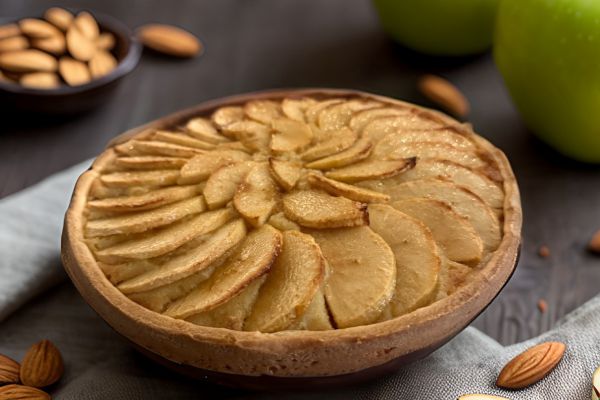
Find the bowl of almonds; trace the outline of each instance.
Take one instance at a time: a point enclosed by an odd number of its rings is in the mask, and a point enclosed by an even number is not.
[[[0,103],[3,107],[17,111],[62,114],[74,113],[93,108],[106,100],[122,79],[136,67],[141,54],[141,46],[128,27],[114,18],[94,12],[84,11],[75,12],[55,7],[46,10],[41,18],[25,18],[0,25]]]

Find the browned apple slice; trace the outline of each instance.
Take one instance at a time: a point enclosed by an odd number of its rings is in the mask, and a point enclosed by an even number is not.
[[[188,121],[186,125],[186,129],[190,135],[205,142],[216,144],[229,141],[229,139],[221,135],[213,125],[210,120],[204,118],[198,117],[199,118],[194,118]]]
[[[297,151],[297,150],[305,148],[311,141],[313,137],[313,133],[309,126],[305,123],[285,118],[279,118],[271,121],[271,126],[274,132],[272,136],[270,145],[271,151],[278,154]]]
[[[419,220],[425,224],[431,231],[437,243],[448,258],[454,261],[475,264],[481,260],[483,251],[483,242],[467,219],[455,212],[449,204],[439,200],[422,198],[412,198],[393,202],[392,206],[398,210]]]
[[[444,127],[439,122],[423,118],[417,114],[412,113],[398,116],[376,118],[363,127],[362,136],[371,138],[376,143],[389,133],[395,133],[410,130],[431,130]]]
[[[147,210],[192,197],[199,193],[197,186],[175,186],[166,188],[155,190],[139,195],[105,198],[98,200],[92,200],[87,203],[91,209],[104,211],[123,212]]]
[[[334,328],[331,323],[324,296],[322,289],[320,288],[315,295],[303,316],[289,327],[288,330],[330,330]]]
[[[168,186],[176,183],[181,173],[177,170],[156,170],[154,171],[117,172],[102,175],[99,180],[108,187],[120,187],[143,186]]]
[[[192,315],[211,310],[223,304],[239,293],[251,283],[268,272],[280,252],[282,237],[281,233],[267,224],[249,233],[246,239],[226,263],[215,271],[210,278],[203,282],[189,294],[168,307],[165,314],[177,318],[186,318]]]
[[[411,131],[393,132],[388,134],[381,139],[377,145],[377,154],[383,155],[387,154],[391,154],[398,148],[413,143],[428,142],[444,144],[450,146],[461,149],[466,151],[475,150],[476,148],[475,144],[467,137],[450,128],[437,129],[424,131]]]
[[[149,260],[137,260],[128,262],[116,264],[107,264],[102,262],[98,262],[99,267],[110,281],[115,285],[148,271],[158,268],[159,265]]]
[[[342,103],[345,101],[341,99],[329,99],[327,100],[319,101],[312,105],[307,108],[305,114],[306,121],[313,124],[317,125],[318,121],[318,116],[321,111],[330,106],[336,104]]]
[[[86,228],[86,236],[91,237],[104,236],[118,234],[142,232],[151,229],[169,224],[189,215],[202,212],[205,208],[204,199],[200,196],[188,199],[175,203],[163,206],[152,210],[106,218],[97,219],[88,221]]]
[[[290,161],[281,160],[273,158],[269,158],[269,164],[272,175],[276,182],[286,190],[292,190],[300,178],[302,172],[302,168],[298,163]]]
[[[269,273],[250,314],[244,325],[244,330],[252,331],[273,332],[284,330],[301,317],[307,309],[320,286],[324,276],[324,260],[319,247],[311,236],[295,231],[285,231],[283,235],[283,243],[281,251]]]
[[[229,106],[227,107],[221,107],[214,112],[211,117],[211,121],[219,128],[223,129],[233,123],[241,121],[244,119],[245,115],[243,108],[238,106]]]
[[[225,303],[211,310],[190,316],[186,320],[198,325],[231,329],[242,330],[244,322],[247,317],[250,313],[258,295],[260,289],[266,279],[266,275],[255,280],[239,293]]]
[[[311,98],[284,98],[281,104],[281,107],[284,115],[289,118],[294,120],[303,122],[307,122],[305,115],[306,110],[317,103],[317,101]]]
[[[160,156],[134,156],[130,157],[119,157],[115,159],[115,165],[125,168],[132,169],[152,170],[159,169],[179,169],[187,162],[187,158]]]
[[[246,233],[245,225],[241,219],[230,222],[207,236],[206,240],[199,245],[187,252],[174,257],[165,262],[161,267],[142,274],[124,282],[117,287],[125,294],[147,291],[183,279],[208,267],[225,255],[233,248],[242,241]]]
[[[308,181],[310,185],[316,188],[321,189],[335,196],[342,196],[348,199],[366,203],[377,202],[386,202],[390,200],[390,196],[385,194],[336,181],[315,173],[310,173],[308,176]]]
[[[358,162],[365,159],[370,155],[373,145],[370,139],[366,138],[359,138],[352,146],[345,150],[321,159],[311,162],[306,165],[307,168],[318,169],[322,170],[341,167]]]
[[[175,132],[163,131],[159,130],[153,135],[153,139],[158,141],[170,143],[183,146],[205,150],[211,150],[216,147],[214,144],[201,140],[196,139],[179,132]]]
[[[351,100],[349,101],[332,105],[322,110],[318,115],[318,126],[324,130],[338,130],[347,126],[354,113],[364,110],[371,109],[381,106],[381,103],[371,101]]]
[[[433,158],[447,160],[454,162],[465,167],[478,169],[486,166],[485,162],[477,156],[474,152],[461,149],[443,143],[427,142],[414,142],[396,148],[392,150],[384,146],[383,148],[376,145],[372,153],[372,158],[391,158],[414,157],[421,159],[429,159]]]
[[[301,230],[300,226],[294,222],[288,219],[282,211],[278,213],[274,214],[269,218],[268,223],[272,226],[281,231],[286,231],[290,230],[299,231]]]
[[[165,142],[153,141],[130,140],[114,147],[117,153],[124,155],[160,155],[177,157],[190,158],[196,155],[204,153],[206,151],[199,149]]]
[[[275,183],[271,177],[269,167],[267,163],[261,163],[253,167],[249,172],[242,183],[238,187],[233,199],[233,204],[236,209],[244,218],[248,223],[255,227],[263,225],[269,217],[277,204],[279,194]]]
[[[405,158],[407,159],[387,160],[368,160],[357,163],[329,171],[324,174],[329,178],[344,182],[355,182],[372,179],[382,179],[391,177],[397,175],[414,167],[416,163],[416,158]]]
[[[251,154],[252,150],[245,146],[242,142],[238,141],[230,141],[228,142],[224,142],[219,144],[216,148],[219,150],[236,150],[246,152]]]
[[[140,238],[124,242],[97,252],[97,257],[100,261],[109,262],[119,261],[124,258],[129,259],[147,259],[163,255],[180,247],[194,238],[212,231],[216,230],[235,217],[236,213],[231,208],[227,208],[209,212],[203,213],[190,219],[185,220],[171,225],[153,235]]]
[[[366,204],[350,200],[343,197],[337,197],[331,196],[323,192],[311,190],[302,190],[285,195],[283,199],[283,209],[286,216],[291,220],[305,227],[316,228],[333,228],[357,226],[368,224],[368,214]]]
[[[369,206],[370,220],[370,228],[382,237],[394,252],[397,271],[397,280],[394,295],[390,303],[390,310],[393,318],[427,305],[433,299],[438,285],[441,262],[441,257],[432,234],[428,228],[421,222],[387,205],[375,204]]]
[[[245,152],[233,150],[220,150],[196,156],[189,160],[180,172],[179,184],[184,184],[197,183],[207,179],[210,175],[223,166],[237,162],[249,160],[251,156]]]
[[[357,227],[355,228],[315,231],[310,232],[319,245],[330,267],[330,273],[324,290],[327,303],[338,328],[372,324],[379,316],[394,294],[396,282],[396,267],[393,252],[385,241],[368,227]]]
[[[436,299],[440,299],[452,294],[462,286],[467,283],[473,274],[477,270],[466,265],[446,259],[442,260],[442,267],[440,275],[440,280]]]
[[[271,138],[271,127],[255,121],[247,120],[242,120],[244,121],[235,122],[224,128],[224,133],[233,138],[241,142],[244,146],[253,151],[265,151],[269,149]]]
[[[233,164],[224,166],[215,171],[208,179],[205,187],[203,191],[204,196],[209,209],[213,209],[220,208],[233,199],[235,193],[238,187],[242,182],[254,164],[252,161],[244,161]]]
[[[282,118],[282,112],[279,103],[269,100],[255,100],[249,102],[245,104],[244,109],[245,114],[251,119],[269,125],[274,119]]]
[[[386,107],[373,108],[357,112],[353,114],[349,122],[349,126],[353,131],[358,132],[362,132],[365,126],[374,120],[379,118],[386,117],[391,117],[404,115],[412,113],[409,108],[403,108],[384,106]]]
[[[338,153],[351,147],[357,141],[357,135],[353,132],[346,128],[331,133],[328,138],[314,145],[303,153],[301,154],[301,158],[306,161],[311,161]]]

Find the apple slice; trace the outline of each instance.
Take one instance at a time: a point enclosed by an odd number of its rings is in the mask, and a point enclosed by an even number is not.
[[[407,159],[387,160],[368,160],[357,163],[329,171],[324,174],[329,178],[344,182],[355,182],[372,179],[382,179],[394,176],[411,169],[416,165],[416,158],[405,158]]]
[[[289,118],[298,121],[303,122],[307,122],[305,117],[305,113],[308,108],[316,104],[318,102],[311,98],[284,98],[281,104],[281,107],[284,115]]]
[[[493,251],[499,246],[501,239],[501,229],[497,218],[492,210],[478,197],[466,189],[451,182],[445,181],[435,178],[411,181],[395,185],[390,185],[385,192],[390,195],[393,200],[409,199],[414,197],[418,197],[434,199],[450,204],[453,210],[468,220],[482,241],[484,246],[484,250],[489,252]]]
[[[189,160],[180,172],[179,184],[184,184],[197,183],[207,179],[210,175],[223,166],[237,162],[249,160],[251,156],[245,152],[234,150],[220,150],[196,156]]]
[[[414,142],[392,149],[386,146],[379,147],[379,143],[373,150],[372,155],[375,158],[392,158],[415,157],[422,159],[429,159],[433,158],[447,160],[451,161],[463,166],[470,168],[478,169],[486,166],[485,162],[477,156],[474,152],[461,149],[443,143],[429,142]]]
[[[157,170],[153,171],[118,172],[101,175],[99,180],[105,185],[109,187],[120,187],[143,186],[166,186],[176,184],[181,173],[178,170]]]
[[[108,262],[120,261],[122,259],[144,259],[151,258],[163,255],[178,248],[193,239],[199,236],[216,230],[235,217],[235,212],[229,208],[222,209],[210,212],[202,213],[197,216],[171,225],[153,235],[132,240],[109,247],[96,253],[97,258],[101,261]]]
[[[332,155],[311,162],[306,165],[307,168],[318,169],[322,170],[326,169],[337,168],[352,164],[365,159],[368,158],[373,147],[371,140],[367,138],[360,138],[352,145],[347,149]]]
[[[134,156],[130,157],[119,157],[115,159],[115,165],[119,167],[130,169],[152,170],[161,169],[179,169],[188,161],[186,158],[161,156]]]
[[[235,193],[238,187],[243,181],[254,164],[252,161],[244,161],[224,166],[216,170],[208,179],[205,187],[203,191],[204,196],[209,209],[213,210],[223,206],[233,199]]]
[[[307,309],[320,286],[324,276],[325,261],[319,247],[311,236],[297,231],[285,231],[283,235],[283,243],[281,251],[276,261],[270,270],[265,284],[261,288],[259,295],[249,316],[244,325],[244,330],[266,332],[274,332],[284,330],[300,318]]]
[[[373,108],[357,112],[353,114],[349,122],[349,126],[353,131],[361,133],[364,127],[374,120],[379,118],[386,117],[391,117],[404,115],[412,113],[409,108],[401,108],[385,106],[386,107]]]
[[[332,132],[322,141],[312,146],[301,155],[302,160],[307,161],[311,161],[338,153],[352,146],[357,141],[357,135],[353,132],[346,128],[340,129],[342,130]]]
[[[247,120],[242,120],[244,121],[235,122],[224,128],[224,133],[227,133],[231,137],[241,142],[244,146],[253,151],[268,151],[271,139],[271,127],[255,121]]]
[[[481,260],[483,251],[483,242],[467,219],[455,212],[449,204],[439,200],[422,198],[412,198],[393,202],[391,205],[398,210],[419,220],[425,224],[431,231],[437,244],[440,246],[446,256],[453,261],[462,262],[470,264],[476,264]]]
[[[335,104],[339,104],[344,102],[346,100],[338,99],[329,99],[327,100],[319,101],[310,106],[306,109],[305,116],[307,122],[317,125],[318,121],[318,117],[321,111],[330,106]]]
[[[600,398],[600,368],[597,368],[593,374],[592,383],[592,400],[599,400]]]
[[[377,319],[394,294],[396,282],[396,267],[393,252],[385,241],[368,227],[357,227],[353,228],[318,231],[311,232],[316,241],[320,245],[322,252],[330,267],[330,274],[324,289],[326,301],[338,328],[372,324]]]
[[[238,141],[230,141],[228,142],[224,142],[217,145],[216,149],[219,150],[233,150],[242,151],[248,153],[252,153],[252,150],[245,146],[242,142]]]
[[[225,303],[211,310],[190,316],[186,320],[192,323],[203,326],[216,327],[238,330],[242,330],[245,319],[248,317],[257,298],[260,289],[266,280],[266,275],[255,280],[239,293]]]
[[[364,110],[380,107],[383,104],[373,101],[351,100],[346,102],[335,104],[325,108],[318,115],[318,126],[324,130],[338,130],[347,126],[354,113]]]
[[[245,114],[243,108],[238,106],[229,106],[227,107],[221,107],[216,110],[211,116],[211,120],[215,125],[221,129],[223,129],[232,124],[244,120]]]
[[[230,250],[240,243],[246,234],[246,228],[241,218],[228,223],[214,232],[208,235],[206,240],[199,245],[187,252],[174,257],[170,259],[159,268],[142,274],[124,282],[118,286],[119,290],[126,294],[146,291],[152,289],[163,286],[187,277],[208,267],[225,255]]]
[[[286,190],[288,191],[294,188],[301,176],[302,170],[301,166],[296,162],[281,160],[273,158],[269,158],[269,164],[272,175],[276,182]]]
[[[274,214],[269,218],[268,223],[272,226],[281,231],[289,231],[287,230],[299,231],[301,230],[300,226],[294,222],[288,219],[282,211],[278,213]]]
[[[301,318],[288,327],[288,330],[308,330],[317,331],[334,329],[330,319],[322,289],[319,288],[305,312]]]
[[[92,237],[105,236],[119,234],[143,232],[151,229],[170,224],[187,216],[205,211],[205,204],[202,196],[198,196],[178,202],[170,204],[154,209],[131,214],[127,214],[113,217],[97,219],[88,221],[86,227],[86,237]]]
[[[428,305],[432,301],[437,289],[441,263],[441,257],[431,231],[421,222],[387,205],[379,204],[369,205],[370,223],[371,229],[382,237],[390,247],[394,254],[397,271],[397,280],[394,295],[390,303],[390,310],[393,318],[412,311],[420,307]]]
[[[254,227],[259,227],[264,224],[276,207],[279,195],[276,184],[271,177],[269,167],[267,163],[262,163],[254,166],[249,172],[242,183],[239,185],[233,198],[233,204],[236,209],[244,218],[248,223]]]
[[[305,148],[311,141],[313,137],[313,133],[309,126],[305,123],[285,118],[279,118],[271,121],[271,128],[275,131],[271,138],[270,148],[272,152],[279,154],[289,152],[293,152]]]
[[[286,195],[283,199],[283,209],[286,217],[304,227],[317,228],[335,228],[368,225],[369,222],[367,208],[366,204],[353,201],[343,197],[337,197],[331,196],[323,192],[311,190],[301,190]]]
[[[437,299],[440,299],[452,294],[459,288],[465,284],[476,270],[464,264],[449,260],[444,258],[442,262],[442,267],[440,275],[440,283],[439,283]]]
[[[377,154],[385,155],[393,153],[397,148],[413,143],[427,142],[440,143],[467,151],[476,151],[476,147],[474,143],[465,136],[450,128],[437,129],[424,131],[413,130],[411,131],[393,132],[388,134],[381,139],[377,145]]]
[[[274,120],[282,117],[282,112],[279,103],[269,100],[255,100],[249,102],[245,104],[244,109],[245,114],[251,119],[262,123],[268,125]]]
[[[177,318],[186,318],[199,313],[211,310],[225,303],[239,293],[251,283],[268,272],[280,252],[282,239],[281,233],[267,224],[250,233],[241,245],[224,265],[216,269],[209,279],[203,282],[194,290],[186,296],[170,305],[164,314]]]
[[[315,173],[310,173],[308,176],[308,181],[310,185],[316,188],[321,189],[335,196],[342,196],[351,200],[367,203],[376,202],[387,202],[390,200],[390,196],[382,193],[366,189],[336,181]]]
[[[405,115],[386,117],[377,118],[365,125],[362,131],[362,136],[371,138],[376,143],[389,133],[396,133],[411,130],[432,130],[444,127],[438,122],[424,118],[415,113],[405,114]]]
[[[199,118],[194,118],[188,121],[186,125],[186,128],[189,134],[190,135],[205,142],[216,144],[229,141],[229,139],[221,135],[213,125],[210,120],[204,118],[198,117]]]
[[[117,153],[124,155],[130,155],[134,156],[141,155],[160,155],[177,157],[190,158],[196,155],[204,153],[206,151],[200,149],[163,142],[153,141],[130,140],[126,142],[118,145],[114,148]]]
[[[165,142],[188,147],[200,149],[205,150],[211,150],[216,147],[214,144],[204,141],[193,138],[183,133],[177,132],[173,132],[158,130],[152,137],[155,141]]]
[[[139,195],[130,196],[112,197],[89,201],[88,206],[94,210],[120,212],[140,211],[155,208],[181,200],[192,197],[199,193],[197,186],[175,186],[166,188],[155,190]]]

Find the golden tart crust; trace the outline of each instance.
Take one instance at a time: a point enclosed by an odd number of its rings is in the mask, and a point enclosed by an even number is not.
[[[466,127],[444,115],[403,102],[359,92],[328,90],[298,90],[245,95],[201,105],[128,132],[114,141],[79,180],[67,215],[63,239],[63,255],[66,269],[84,297],[113,327],[142,347],[172,361],[220,372],[248,375],[305,376],[338,375],[372,367],[419,349],[438,345],[464,327],[495,296],[511,274],[516,261],[521,223],[518,187],[504,154]],[[218,150],[227,161],[206,171]],[[284,291],[278,281],[287,277],[299,284]],[[288,312],[278,313],[264,296],[275,299]],[[412,265],[421,258],[429,265],[425,273]],[[115,267],[127,262],[134,265],[131,273]],[[223,189],[214,183],[235,181],[238,185]],[[160,272],[165,264],[172,273]],[[350,355],[340,361],[339,352]],[[158,258],[160,265],[147,265]]]

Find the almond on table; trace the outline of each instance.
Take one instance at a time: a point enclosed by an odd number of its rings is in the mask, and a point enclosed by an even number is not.
[[[451,83],[445,79],[434,75],[426,75],[419,80],[419,88],[423,94],[432,101],[436,103],[445,110],[458,117],[465,117],[469,112],[470,106],[468,101],[462,93]]]
[[[138,29],[138,36],[141,42],[149,48],[158,52],[173,56],[186,58],[198,55],[202,50],[202,43],[192,34],[180,28],[173,26],[161,24],[149,24],[143,26]]]

